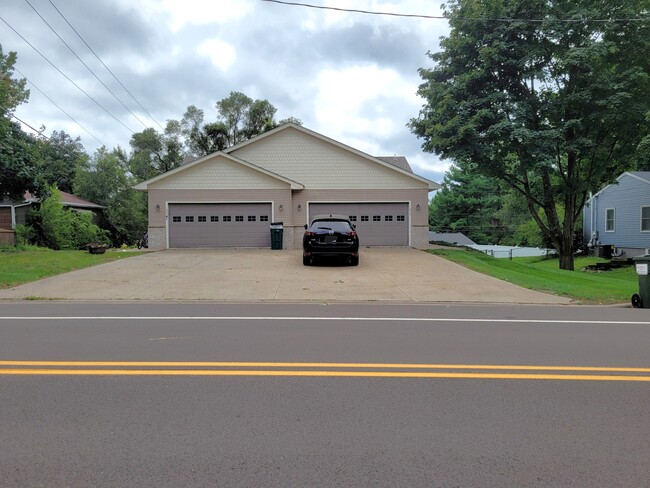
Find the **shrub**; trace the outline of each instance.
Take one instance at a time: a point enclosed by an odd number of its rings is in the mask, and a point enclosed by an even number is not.
[[[52,186],[50,195],[41,202],[38,210],[32,211],[32,218],[37,222],[41,232],[40,239],[45,246],[54,250],[69,249],[80,249],[91,243],[109,244],[108,233],[92,223],[92,215],[88,213],[78,213],[65,208],[61,203],[60,192]]]
[[[37,234],[34,228],[28,225],[18,224],[15,229],[16,246],[26,246],[35,243],[37,240]]]

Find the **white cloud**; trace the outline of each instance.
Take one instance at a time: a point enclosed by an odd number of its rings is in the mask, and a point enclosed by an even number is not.
[[[140,0],[135,7],[132,2],[123,1],[123,5],[135,8],[141,12],[144,18],[148,18],[152,21],[157,21],[156,17],[162,18],[172,32],[177,32],[188,26],[194,26],[212,24],[222,25],[236,21],[240,19],[252,11],[253,5],[251,0],[224,1],[204,0]]]
[[[202,42],[197,49],[197,52],[201,55],[208,57],[214,65],[223,71],[227,71],[233,64],[237,57],[236,49],[228,43],[218,38],[215,38]]]
[[[354,136],[371,134],[376,137],[388,137],[403,126],[402,118],[391,112],[391,107],[398,106],[403,110],[415,113],[421,102],[415,94],[413,85],[405,80],[393,69],[382,69],[373,64],[367,66],[356,66],[339,70],[327,69],[320,72],[315,81],[314,113],[319,127],[325,128],[332,137]],[[373,149],[356,146],[365,151]]]

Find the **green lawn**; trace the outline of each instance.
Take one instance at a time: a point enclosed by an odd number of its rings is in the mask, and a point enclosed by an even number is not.
[[[531,258],[497,259],[477,251],[437,249],[429,252],[460,264],[471,269],[523,287],[569,297],[579,302],[611,304],[611,303],[630,302],[631,295],[638,292],[638,280],[633,266],[605,272],[597,272],[581,271],[584,267],[604,260],[592,257],[576,258],[574,271],[558,270],[558,259]]]
[[[17,251],[10,248],[0,249],[0,289],[13,287],[28,282],[78,269],[84,268],[107,262],[142,254],[141,252],[134,252],[108,251],[103,254],[91,254],[86,251],[55,251],[42,248],[31,247],[26,251]]]

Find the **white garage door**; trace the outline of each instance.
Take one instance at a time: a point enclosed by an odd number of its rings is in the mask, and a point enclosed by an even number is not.
[[[408,246],[409,239],[408,203],[310,203],[309,215],[310,219],[317,215],[326,214],[347,215],[356,226],[361,246]]]
[[[271,203],[242,203],[224,204],[184,203],[182,204],[169,204],[169,247],[176,248],[208,248],[231,247],[271,247],[270,231],[271,209]]]

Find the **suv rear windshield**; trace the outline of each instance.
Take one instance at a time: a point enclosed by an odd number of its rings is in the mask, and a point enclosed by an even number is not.
[[[312,231],[321,230],[331,230],[335,232],[341,232],[348,233],[352,230],[349,223],[345,221],[313,221],[311,228]]]

